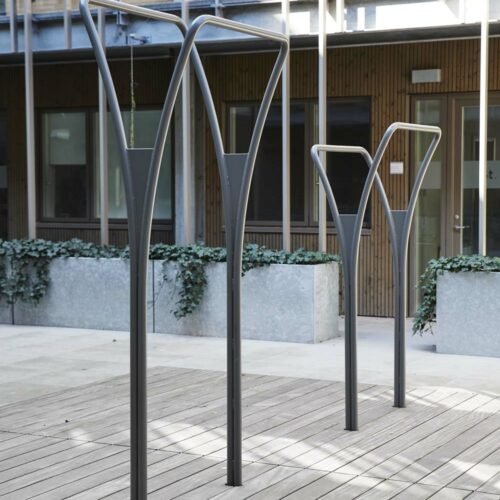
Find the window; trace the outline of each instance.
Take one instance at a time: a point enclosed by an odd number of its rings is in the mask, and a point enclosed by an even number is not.
[[[113,123],[109,114],[108,123],[108,181],[109,217],[113,219],[125,219],[127,215],[125,197],[125,192],[122,177],[120,160]],[[135,148],[150,148],[154,146],[161,110],[157,109],[150,110],[135,110],[132,129],[131,111],[123,111],[122,115],[129,145],[133,143]],[[154,219],[172,220],[172,147],[171,132],[169,132],[163,155],[153,215]],[[95,209],[96,218],[100,217],[99,147],[98,113],[94,113],[95,146],[95,152]]]
[[[280,221],[282,216],[282,150],[281,146],[282,130],[281,105],[272,105],[269,111],[259,148],[254,171],[248,206],[247,219],[253,221]],[[291,158],[290,164],[291,176],[291,216],[293,221],[304,221],[304,166],[305,108],[304,103],[291,105],[290,114],[291,123],[290,130]],[[255,105],[244,105],[230,107],[230,143],[229,148],[231,153],[248,153],[251,137],[259,108]]]
[[[43,112],[41,118],[42,123],[41,160],[42,191],[40,196],[41,212],[44,221],[75,222],[96,222],[100,216],[98,114],[93,111]],[[122,175],[115,134],[110,117],[109,122],[108,169],[109,219],[123,220],[127,217]],[[161,111],[157,109],[135,110],[132,127],[131,111],[123,111],[124,124],[130,144],[130,136],[133,130],[134,147],[144,148],[153,146]],[[161,167],[153,216],[157,220],[168,221],[172,219],[172,197],[173,188],[172,175],[173,155],[171,134],[169,133]]]
[[[42,121],[43,139],[42,182],[43,187],[42,206],[42,214],[44,218],[67,219],[83,219],[88,218],[88,177],[86,135],[86,114],[82,112],[64,112],[60,113],[44,113]]]
[[[327,144],[360,146],[370,151],[370,101],[366,99],[342,100],[329,102],[327,120]],[[340,213],[356,214],[357,213],[362,192],[368,172],[368,167],[365,161],[360,155],[343,153],[329,153],[327,157],[327,173]],[[370,202],[365,213],[365,224],[369,223],[370,213]],[[332,220],[331,210],[327,209],[328,220]]]
[[[310,159],[309,152],[312,145],[317,142],[317,105],[314,101],[293,102],[290,107],[291,125],[290,129],[291,179],[291,218],[295,225],[317,226],[317,189],[318,177]],[[278,225],[282,218],[282,159],[281,142],[282,138],[281,105],[276,104],[271,106],[262,137],[256,162],[248,206],[247,219],[250,224],[267,225]],[[347,99],[330,99],[328,106],[328,118],[327,143],[332,144],[357,145],[370,149],[370,98],[349,98]],[[327,171],[341,213],[356,213],[367,173],[367,167],[362,157],[357,155],[339,154],[328,154]],[[245,104],[229,104],[228,111],[229,152],[234,153],[243,153],[248,151],[250,140],[260,104]],[[368,206],[364,224],[369,224],[370,210]],[[327,210],[330,222],[332,218],[329,210]]]

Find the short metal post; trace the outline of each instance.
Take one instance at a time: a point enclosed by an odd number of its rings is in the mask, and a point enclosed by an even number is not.
[[[72,49],[72,11],[71,13],[72,7],[72,0],[64,0],[64,27],[65,49]]]

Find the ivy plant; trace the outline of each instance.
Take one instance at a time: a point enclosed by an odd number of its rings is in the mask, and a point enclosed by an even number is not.
[[[9,304],[14,304],[19,300],[35,304],[43,297],[50,283],[50,263],[54,258],[63,257],[116,258],[128,259],[129,255],[128,247],[122,249],[114,246],[102,246],[75,239],[56,243],[43,240],[22,240],[0,241],[0,296]],[[201,301],[207,285],[206,267],[209,263],[226,262],[226,249],[217,247],[208,247],[202,244],[182,246],[159,244],[150,246],[150,259],[163,261],[163,281],[169,280],[166,264],[170,262],[176,262],[176,273],[175,282],[179,297],[174,313],[177,318],[184,317],[194,311]],[[301,249],[291,253],[269,249],[255,244],[249,244],[244,247],[242,269],[244,274],[254,268],[275,264],[314,264],[340,261],[337,255],[306,251]]]
[[[446,271],[451,272],[500,272],[500,258],[496,257],[487,257],[479,255],[460,255],[452,257],[444,257],[437,259],[431,260],[428,264],[417,285],[417,289],[421,290],[422,294],[422,301],[416,313],[413,324],[413,333],[421,335],[426,332],[432,333],[432,326],[435,321],[437,277]]]

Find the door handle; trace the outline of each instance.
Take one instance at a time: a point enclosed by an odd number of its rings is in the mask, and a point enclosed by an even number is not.
[[[468,225],[454,225],[454,229],[457,231],[470,228],[470,226]]]

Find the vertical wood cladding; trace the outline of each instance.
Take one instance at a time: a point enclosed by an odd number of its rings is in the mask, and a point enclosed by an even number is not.
[[[465,92],[479,91],[479,40],[460,40],[419,43],[328,49],[328,97],[370,96],[372,106],[371,149],[373,153],[388,125],[393,121],[410,121],[410,94]],[[371,199],[372,207],[371,231],[362,236],[360,259],[360,286],[359,309],[361,315],[393,316],[392,291],[392,267],[387,228],[378,197],[375,192]],[[262,95],[276,54],[266,53],[253,55],[212,56],[204,61],[212,88],[217,87],[215,101],[220,116],[224,116],[224,104],[232,101],[259,100]],[[380,169],[380,173],[393,209],[405,209],[409,193],[409,137],[402,132],[393,138]],[[211,245],[223,245],[221,198],[217,168],[207,130],[206,154],[207,158],[207,204],[206,209],[207,243]],[[291,56],[291,98],[317,98],[317,51],[294,51]],[[411,84],[411,69],[442,68],[442,83]],[[500,40],[493,37],[490,41],[490,90],[500,90],[498,55]],[[279,232],[247,232],[246,241],[259,243],[274,248],[281,248],[282,238]],[[317,235],[293,232],[292,237],[293,248],[317,249]],[[392,176],[388,173],[390,160],[403,160],[406,166],[404,175]],[[328,235],[328,250],[334,252],[338,249],[336,235]],[[281,97],[279,87],[275,98]]]

